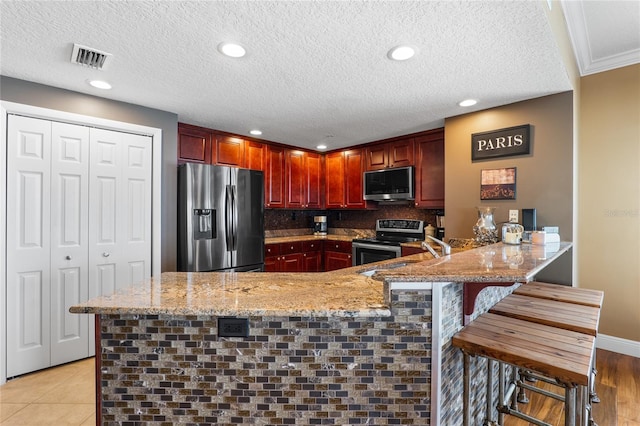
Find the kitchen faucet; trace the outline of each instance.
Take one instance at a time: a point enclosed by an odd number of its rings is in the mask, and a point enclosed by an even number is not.
[[[440,245],[442,252],[442,256],[451,255],[451,246],[443,241],[429,235],[426,235],[425,238],[428,238]],[[434,249],[424,241],[420,245],[427,250],[436,258],[440,257]]]

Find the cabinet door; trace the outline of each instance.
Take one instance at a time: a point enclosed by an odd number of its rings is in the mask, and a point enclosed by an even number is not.
[[[293,150],[286,150],[286,175],[285,186],[287,195],[285,204],[287,208],[306,208],[306,187],[305,154],[303,151]]]
[[[312,209],[324,209],[324,195],[322,161],[323,157],[319,154],[318,153],[306,153],[305,169],[306,175],[306,207]]]
[[[389,143],[388,146],[388,167],[399,167],[414,166],[414,138],[408,138]]]
[[[368,146],[365,150],[365,154],[366,170],[377,170],[386,168],[388,163],[388,144],[378,144],[376,145]]]
[[[356,150],[348,150],[344,152],[345,158],[345,204],[347,208],[365,208],[366,204],[363,198],[363,174],[364,170],[363,151],[361,148]]]
[[[401,256],[407,256],[415,254],[423,253],[426,251],[421,248],[413,247],[401,247]]]
[[[258,142],[252,141],[245,141],[245,167],[249,169],[264,171],[266,162],[266,145]]]
[[[264,258],[264,272],[280,272],[280,256],[269,256]]]
[[[334,152],[326,155],[325,162],[326,160],[325,186],[326,190],[326,208],[329,209],[345,208],[345,167],[344,152]]]
[[[318,272],[322,271],[322,253],[318,251],[313,252],[303,253],[303,263],[304,261],[303,270],[305,272]]]
[[[243,139],[235,137],[219,135],[215,135],[215,142],[216,156],[215,164],[238,167],[244,167],[244,153],[245,143]]]
[[[293,254],[288,254],[281,257],[280,264],[282,272],[303,272],[303,257],[302,253],[297,253]]]
[[[352,266],[352,256],[351,254],[328,251],[325,254],[325,271],[331,271],[339,269],[347,268]]]
[[[438,129],[429,134],[416,138],[416,159],[415,182],[416,186],[415,191],[415,206],[427,208],[444,208],[444,129]]]
[[[269,145],[267,149],[267,168],[265,174],[265,205],[269,208],[285,208],[285,149],[279,146]]]
[[[213,164],[212,151],[213,153],[211,133],[203,129],[178,123],[178,163],[189,162]]]

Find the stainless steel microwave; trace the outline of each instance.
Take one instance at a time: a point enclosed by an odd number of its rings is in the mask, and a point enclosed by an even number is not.
[[[370,200],[380,201],[387,200],[414,200],[414,167],[403,167],[364,172],[364,200]]]

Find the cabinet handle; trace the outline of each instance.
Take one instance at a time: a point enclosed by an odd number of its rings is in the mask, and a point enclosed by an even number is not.
[[[294,248],[294,246],[290,246],[292,247],[289,249],[293,250]]]
[[[72,259],[71,256],[68,255],[64,258],[67,260],[71,260]]]
[[[103,252],[102,254],[103,258],[104,256],[105,258],[110,256],[110,253],[106,252]]]

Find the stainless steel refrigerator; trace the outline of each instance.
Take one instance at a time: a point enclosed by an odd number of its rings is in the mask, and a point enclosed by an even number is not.
[[[190,272],[207,271],[262,271],[264,262],[264,184],[263,172],[259,171],[229,167],[190,163],[178,166],[178,270]]]

